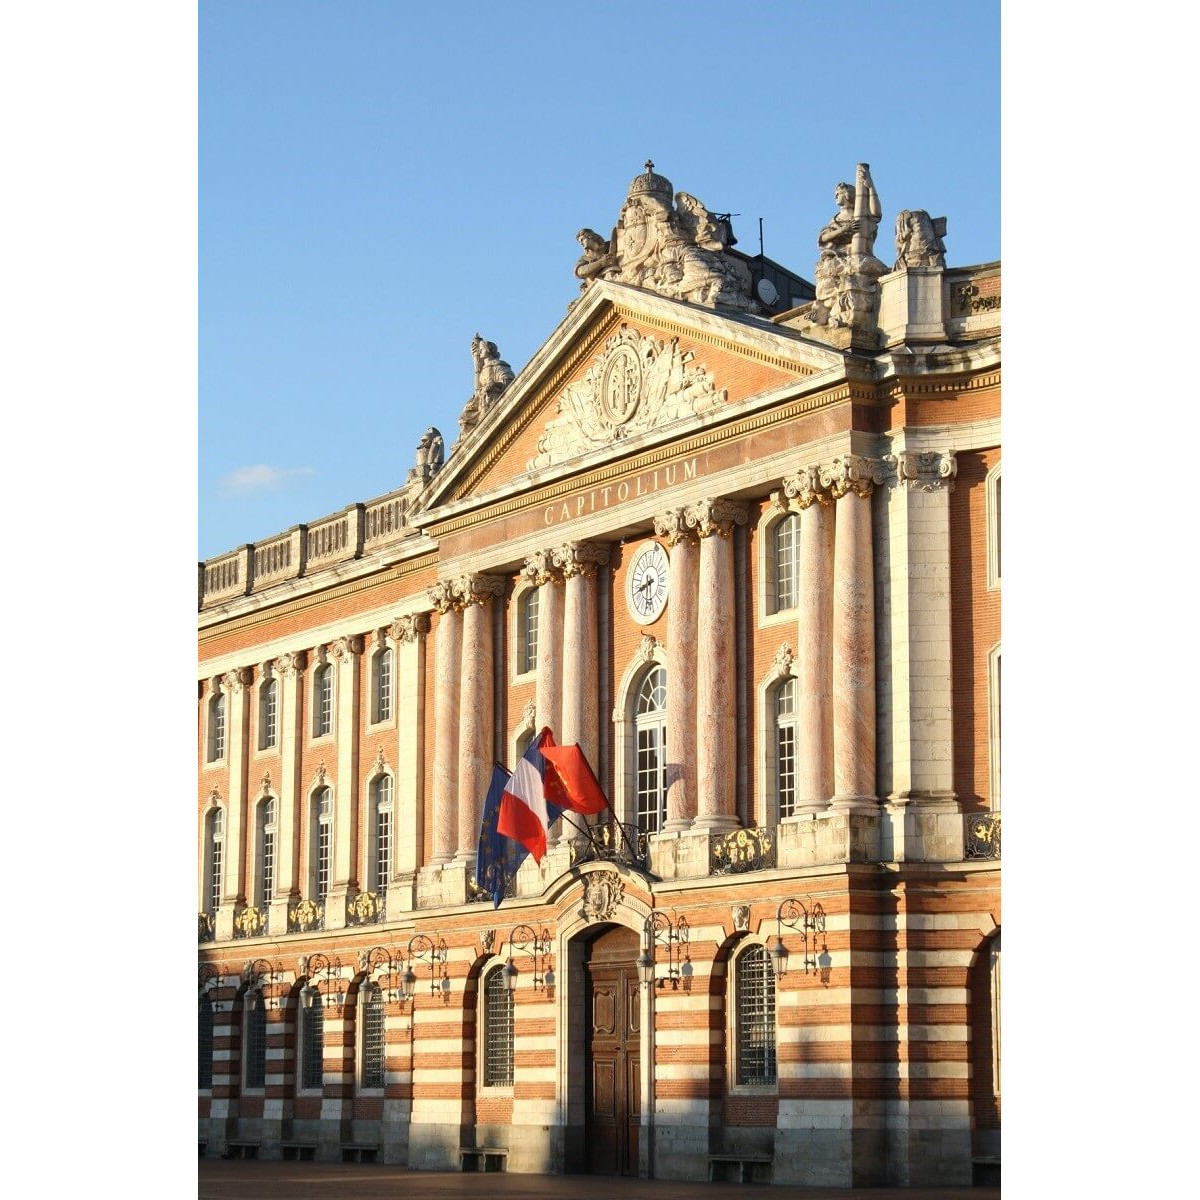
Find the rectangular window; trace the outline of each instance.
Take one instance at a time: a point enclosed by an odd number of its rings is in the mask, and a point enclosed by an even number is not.
[[[223,757],[225,753],[225,741],[226,699],[223,694],[219,694],[213,698],[210,708],[210,734],[209,757],[210,761],[215,761]]]
[[[799,520],[797,514],[789,514],[775,528],[775,611],[782,611],[794,608],[798,602],[797,583]]]
[[[523,603],[523,614],[521,646],[521,660],[520,671],[524,673],[536,669],[538,653],[538,635],[539,591],[535,589],[528,593]]]
[[[323,1086],[323,1068],[324,1012],[320,999],[316,998],[304,1010],[304,1038],[302,1068],[302,1086],[307,1089],[319,1088]]]
[[[210,819],[210,848],[209,881],[210,888],[209,903],[209,912],[215,916],[220,905],[222,882],[223,854],[223,813],[217,809]]]
[[[276,681],[271,681],[264,689],[262,695],[262,721],[260,747],[264,749],[275,747],[277,740],[277,714],[278,686]]]
[[[323,903],[329,894],[330,884],[331,836],[331,823],[327,820],[319,822],[318,835],[318,847],[316,877],[316,900]]]
[[[265,1006],[260,996],[254,1000],[249,1011],[247,1034],[247,1072],[246,1083],[248,1088],[264,1088],[266,1072],[266,1042],[267,1026]]]
[[[770,1086],[776,1082],[775,979],[769,956],[764,947],[754,947],[739,958],[736,970],[737,1049],[736,1074],[738,1084]]]
[[[385,1046],[384,1025],[385,1012],[382,995],[378,987],[372,987],[369,992],[364,1007],[363,1075],[362,1082],[364,1088],[383,1088],[385,1083],[384,1068],[384,1050]]]
[[[332,729],[332,667],[326,666],[318,670],[315,681],[316,687],[314,719],[314,736],[319,737],[329,734]]]
[[[376,661],[375,722],[391,720],[392,712],[392,651],[388,648],[378,655]]]
[[[385,892],[390,874],[391,811],[384,809],[377,812],[376,819],[376,846],[374,891]]]
[[[260,878],[260,889],[259,906],[264,907],[269,903],[273,894],[274,882],[275,836],[274,829],[266,829],[263,834],[262,847],[262,860]]]
[[[778,732],[777,758],[779,814],[781,818],[794,816],[795,810],[795,725],[780,725]]]
[[[511,1086],[513,1081],[513,1004],[512,995],[506,985],[503,969],[495,969],[488,975],[485,985],[485,1027],[484,1086]]]
[[[199,1047],[198,1068],[198,1088],[203,1089],[212,1089],[213,1063],[213,1009],[210,1001],[205,997],[199,1001],[199,1022],[198,1043]]]
[[[661,825],[665,803],[664,772],[666,731],[664,726],[654,725],[637,730],[637,823],[640,831],[650,833],[658,832]]]

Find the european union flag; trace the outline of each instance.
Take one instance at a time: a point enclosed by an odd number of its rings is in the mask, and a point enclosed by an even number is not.
[[[479,887],[490,893],[497,908],[510,888],[520,864],[528,853],[524,846],[497,831],[497,820],[503,792],[511,777],[510,773],[497,762],[494,767],[487,795],[482,808],[476,867],[476,881]]]

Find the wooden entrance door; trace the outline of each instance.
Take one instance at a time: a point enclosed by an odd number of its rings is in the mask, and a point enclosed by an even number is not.
[[[594,1174],[637,1176],[639,1160],[640,1082],[640,1001],[636,960],[639,947],[637,935],[629,929],[614,928],[591,944],[587,957],[586,1137],[587,1170]]]

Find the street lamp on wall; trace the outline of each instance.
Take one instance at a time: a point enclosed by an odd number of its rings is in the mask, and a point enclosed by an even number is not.
[[[331,959],[323,953],[318,952],[308,957],[305,972],[321,998],[323,1006],[340,1006],[344,1003],[345,997],[341,975],[342,965],[339,958]]]
[[[656,983],[660,989],[669,986],[676,991],[682,982],[686,991],[689,987],[692,971],[689,946],[690,930],[686,917],[682,916],[674,921],[662,911],[654,911],[647,917],[644,926],[644,949],[637,962],[642,985],[649,987]],[[664,947],[667,973],[655,980],[659,945]]]
[[[404,961],[403,956],[398,953],[394,954],[383,946],[375,946],[361,956],[360,961],[369,980],[378,984],[383,980],[387,980],[387,986],[381,988],[388,1003],[396,1003],[406,999],[401,972]]]
[[[443,938],[435,940],[424,934],[415,934],[408,943],[408,965],[402,976],[403,983],[400,999],[415,999],[418,976],[413,964],[428,961],[431,994],[436,996],[440,993],[445,1004],[449,1001],[450,983],[447,966],[448,948]]]
[[[777,913],[777,935],[775,944],[770,949],[772,966],[777,979],[785,977],[788,969],[789,952],[782,935],[782,927],[787,927],[800,933],[803,947],[802,962],[804,974],[817,973],[821,966],[826,965],[829,958],[824,936],[826,923],[825,913],[820,903],[810,901],[811,908],[793,897],[781,901]],[[818,957],[818,936],[822,951]]]
[[[243,974],[247,993],[257,990],[261,993],[268,1008],[279,1009],[281,1002],[280,998],[274,988],[283,978],[281,969],[266,959],[260,958],[245,963]],[[273,988],[270,995],[265,994],[267,984]]]
[[[217,996],[217,991],[220,985],[220,972],[215,964],[208,962],[199,964],[198,973],[198,993],[202,998],[206,991],[211,990],[213,1011],[217,1012],[221,1011],[221,1003]]]
[[[519,973],[513,959],[512,950],[522,951],[532,959],[532,982],[535,991],[552,989],[555,984],[555,976],[550,955],[550,937],[548,929],[544,928],[538,933],[530,925],[522,924],[514,928],[509,936],[510,956],[503,970],[505,983],[510,993],[516,990]]]

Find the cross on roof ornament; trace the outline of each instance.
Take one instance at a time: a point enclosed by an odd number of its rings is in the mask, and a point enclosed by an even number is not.
[[[652,173],[654,166],[653,161],[648,158],[644,165],[646,169],[648,174]]]

